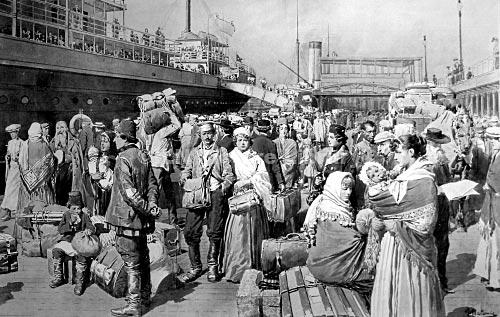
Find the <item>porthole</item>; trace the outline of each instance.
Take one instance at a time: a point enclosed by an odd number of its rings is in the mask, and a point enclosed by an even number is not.
[[[79,99],[76,97],[74,97],[71,99],[74,104],[78,104]]]
[[[110,101],[109,98],[104,98],[103,100],[103,104],[106,105],[108,105]]]
[[[4,104],[8,102],[8,97],[6,95],[2,95],[1,97],[0,95],[0,104]]]
[[[86,102],[87,102],[87,105],[92,105],[93,103],[93,99],[92,98],[88,98]]]
[[[30,99],[26,96],[22,96],[21,99],[21,103],[25,105],[28,104],[29,100]]]
[[[154,77],[156,77],[156,73],[153,72],[152,75]]]
[[[52,104],[55,105],[59,104],[60,103],[60,99],[58,97],[54,97],[52,100]]]

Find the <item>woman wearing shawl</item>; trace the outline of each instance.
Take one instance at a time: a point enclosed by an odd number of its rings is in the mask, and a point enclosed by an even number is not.
[[[19,158],[19,162],[22,184],[20,189],[18,209],[22,210],[28,205],[30,201],[37,200],[52,205],[55,201],[55,196],[52,184],[52,178],[55,168],[54,156],[48,144],[42,138],[42,129],[40,124],[35,122],[31,124],[28,133],[29,138],[21,144]]]
[[[251,142],[250,135],[245,128],[239,128],[234,131],[235,142],[237,147],[233,150],[229,154],[237,180],[234,186],[234,191],[237,192],[243,188],[253,187],[263,203],[251,210],[242,214],[230,214],[226,223],[224,241],[225,248],[223,264],[226,279],[238,283],[241,279],[245,270],[253,268],[259,269],[260,265],[260,254],[262,241],[269,236],[267,217],[266,211],[261,205],[268,206],[270,203],[271,185],[269,178],[264,162],[258,154],[251,149]]]
[[[111,190],[113,182],[113,172],[115,164],[117,152],[114,141],[115,133],[111,131],[101,132],[101,138],[100,149],[94,148],[89,149],[89,172],[91,177],[95,199],[94,202],[94,207],[93,211],[95,215],[105,215],[111,196]]]
[[[293,139],[289,138],[290,129],[285,118],[280,118],[277,123],[279,127],[279,137],[274,141],[276,145],[280,164],[287,188],[291,188],[297,180],[298,160],[298,148],[297,144]]]
[[[481,277],[488,287],[500,289],[500,265],[499,261],[500,257],[499,247],[500,233],[500,147],[500,127],[491,127],[486,130],[486,135],[492,139],[492,159],[486,176],[485,193],[485,197],[481,212],[481,217],[479,221],[479,225],[481,236],[478,247],[476,261],[473,273]]]
[[[337,285],[354,289],[363,293],[368,293],[373,283],[363,264],[366,241],[366,237],[355,229],[354,216],[350,201],[350,197],[354,183],[352,175],[346,172],[335,171],[329,175],[322,193],[313,202],[308,210],[304,224],[311,245],[307,262],[307,266],[315,278],[324,283]]]
[[[445,316],[445,311],[442,292],[437,271],[437,252],[433,235],[434,228],[437,218],[436,208],[437,196],[437,190],[433,174],[427,170],[432,168],[432,163],[421,156],[425,153],[425,140],[415,135],[404,135],[399,138],[400,144],[397,152],[398,160],[405,169],[387,189],[369,198],[376,214],[383,219],[387,230],[382,239],[371,301],[371,316]]]

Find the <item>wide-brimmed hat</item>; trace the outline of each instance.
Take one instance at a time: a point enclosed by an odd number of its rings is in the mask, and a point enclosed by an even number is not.
[[[500,127],[488,127],[486,130],[486,136],[490,138],[500,138]]]
[[[374,143],[376,143],[376,144],[384,142],[388,140],[397,140],[397,138],[393,133],[386,131],[384,131],[377,134],[374,139]]]
[[[443,144],[449,143],[451,141],[450,137],[446,136],[440,129],[436,128],[428,128],[422,135],[426,140],[434,142],[434,143]]]
[[[266,119],[262,119],[257,121],[257,130],[261,132],[267,132],[271,127],[271,121]]]
[[[71,191],[69,194],[67,206],[75,206],[84,207],[81,193],[78,191]]]
[[[135,143],[137,141],[136,134],[136,125],[133,121],[129,120],[125,119],[127,120],[122,120],[117,128],[117,132],[120,136],[124,136],[130,141]]]
[[[21,125],[19,124],[12,124],[8,126],[5,129],[5,130],[7,133],[16,132],[20,131],[21,127]]]

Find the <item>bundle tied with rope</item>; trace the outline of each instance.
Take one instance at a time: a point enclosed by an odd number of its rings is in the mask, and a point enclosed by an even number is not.
[[[138,96],[136,100],[139,107],[141,122],[147,135],[151,135],[157,132],[162,128],[171,124],[173,115],[180,121],[184,122],[184,115],[179,103],[175,97],[175,90],[169,88],[159,92]]]

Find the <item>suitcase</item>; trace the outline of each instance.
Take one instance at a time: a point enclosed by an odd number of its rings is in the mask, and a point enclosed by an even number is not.
[[[17,245],[15,240],[10,234],[0,233],[0,273],[6,273],[18,271],[18,262],[17,257],[18,259]]]
[[[228,199],[228,203],[230,212],[236,215],[242,214],[250,211],[256,208],[260,204],[260,200],[257,194],[254,189],[250,189],[243,192],[234,195]]]
[[[125,270],[124,263],[120,255],[114,246],[108,246],[107,248],[103,249],[99,255],[92,261],[90,272],[95,283],[106,292],[116,298],[120,298],[126,296],[127,286],[127,274]]]
[[[365,298],[355,291],[341,287],[327,286],[317,282],[310,272],[308,268],[304,266],[298,266],[283,272],[279,275],[281,300],[281,316],[285,317],[312,316],[334,316],[357,317],[369,317],[368,304]]]
[[[270,209],[268,213],[268,217],[269,221],[278,222],[285,222],[290,219],[294,217],[301,208],[301,195],[298,189],[291,188],[279,193],[271,195],[271,200]]]
[[[286,237],[277,239],[267,239],[262,242],[261,259],[262,270],[265,276],[269,278],[277,278],[280,273],[281,272],[293,267],[301,265],[305,265],[308,255],[308,241],[304,236],[296,233],[290,233]]]
[[[155,235],[159,240],[161,242],[166,246],[168,254],[171,256],[180,254],[181,250],[180,241],[180,230],[179,226],[165,223],[157,222],[155,224]]]

